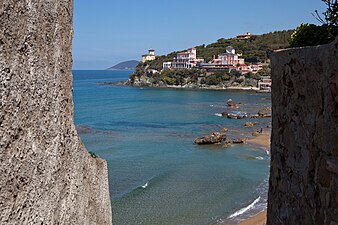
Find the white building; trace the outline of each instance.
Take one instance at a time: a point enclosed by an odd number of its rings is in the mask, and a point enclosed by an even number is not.
[[[196,52],[196,48],[190,48],[186,51],[178,53],[176,59],[175,57],[172,63],[172,68],[175,69],[184,69],[193,68],[197,66],[200,63],[204,62],[204,59],[197,59]]]
[[[144,55],[142,55],[142,61],[143,63],[147,61],[150,61],[155,60],[156,56],[155,55],[155,50],[151,49],[150,49],[148,54]]]
[[[171,69],[172,67],[172,62],[163,62],[163,69]]]
[[[258,87],[261,92],[271,92],[271,87],[272,81],[270,77],[271,76],[262,76],[259,82],[258,83]]]

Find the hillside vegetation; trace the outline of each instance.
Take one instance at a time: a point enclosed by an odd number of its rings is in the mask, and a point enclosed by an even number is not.
[[[233,46],[236,50],[237,53],[242,53],[244,58],[246,62],[256,63],[257,62],[264,62],[266,58],[269,51],[285,48],[289,46],[288,42],[294,30],[288,30],[284,31],[277,31],[261,35],[253,35],[250,39],[246,40],[238,40],[234,38],[226,39],[222,38],[218,40],[214,43],[208,45],[204,45],[196,46],[197,50],[197,58],[204,58],[206,62],[211,61],[214,55],[217,57],[217,55],[225,52],[227,46]],[[140,63],[139,66],[144,66],[149,65],[149,69],[155,69],[161,71],[163,62],[168,61],[172,61],[174,57],[176,57],[177,52],[172,52],[167,55],[159,56],[153,61],[148,62],[144,63]]]

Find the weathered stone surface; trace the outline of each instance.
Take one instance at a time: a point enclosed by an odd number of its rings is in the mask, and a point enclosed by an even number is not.
[[[71,69],[72,65],[72,57],[71,53],[73,32],[72,22],[73,4],[72,0],[27,1],[5,0],[0,2],[0,159],[0,224],[4,225],[23,224],[112,224],[112,218],[108,184],[107,164],[104,160],[91,158],[79,138],[73,124],[72,83]]]
[[[268,225],[274,225],[290,224],[323,225],[337,224],[338,220],[336,194],[337,190],[337,163],[338,158],[337,146],[338,140],[338,38],[332,43],[327,45],[286,50],[276,52],[272,54],[272,100],[273,110],[271,158],[271,168],[268,207]]]
[[[195,143],[200,145],[211,144],[219,144],[226,140],[228,135],[217,132],[215,132],[211,134],[210,135],[195,139]]]

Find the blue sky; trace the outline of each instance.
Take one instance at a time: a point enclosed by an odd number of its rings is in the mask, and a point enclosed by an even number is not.
[[[280,30],[292,29],[303,23],[318,23],[311,13],[317,10],[321,12],[325,11],[325,4],[318,0],[210,0],[100,0],[74,0],[74,26],[75,34],[73,44],[74,69],[104,69],[125,60],[140,60],[142,54],[147,53],[148,48],[154,48],[159,56],[173,51],[186,49],[198,45],[211,43],[222,37],[229,38],[241,33],[250,32],[254,34],[260,34]]]

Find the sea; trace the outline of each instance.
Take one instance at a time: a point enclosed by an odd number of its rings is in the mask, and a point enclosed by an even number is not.
[[[235,224],[258,213],[266,208],[270,157],[267,150],[259,146],[241,144],[228,147],[221,145],[207,145],[201,146],[194,144],[194,139],[227,128],[230,138],[243,137],[250,137],[255,128],[243,128],[246,121],[257,121],[257,119],[228,119],[220,115],[224,111],[242,114],[257,113],[260,108],[271,107],[271,94],[242,91],[225,91],[149,88],[122,86],[102,85],[101,82],[126,81],[133,71],[89,71],[73,70],[73,97],[75,112],[75,122],[78,132],[87,150],[106,160],[108,164],[109,182],[114,225],[171,225],[185,224],[204,225],[221,223],[228,224]],[[271,119],[259,119],[258,128],[266,129]],[[239,108],[231,109],[225,103],[229,99],[241,104]]]

